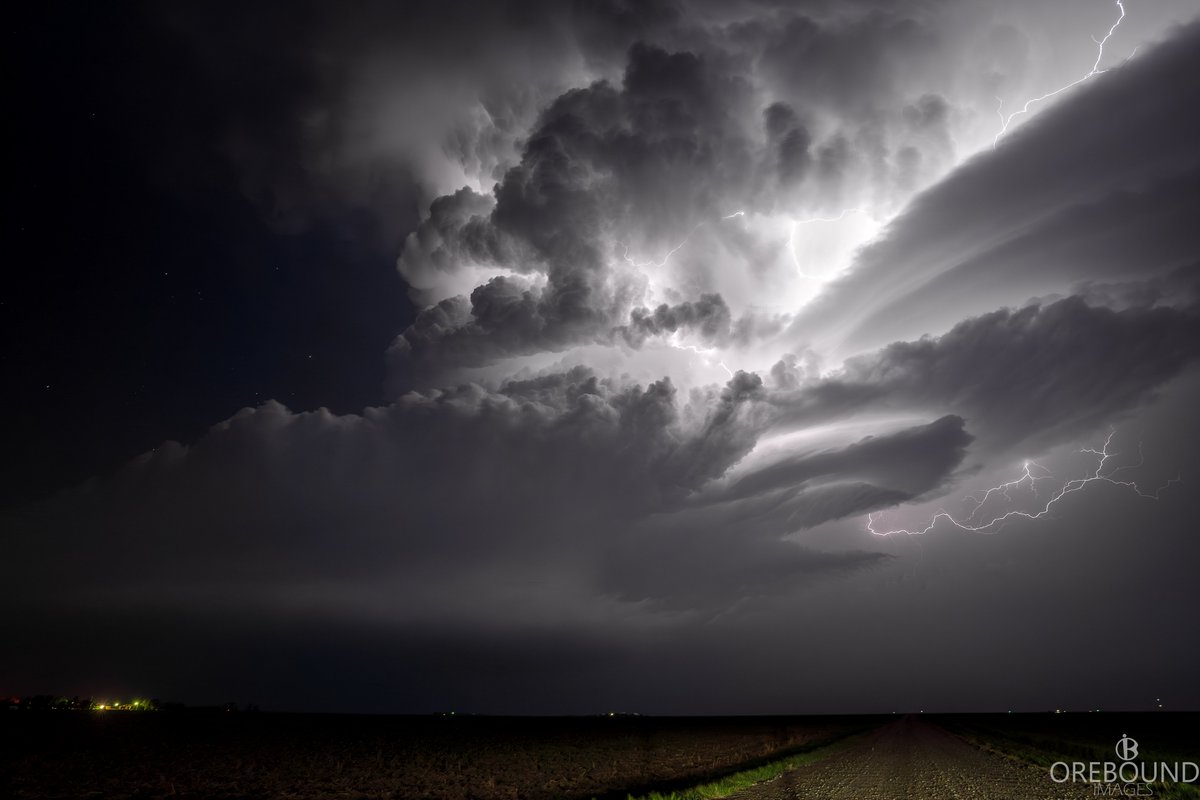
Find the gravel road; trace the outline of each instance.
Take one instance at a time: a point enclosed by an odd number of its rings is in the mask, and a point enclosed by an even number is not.
[[[1063,800],[1094,797],[1090,787],[1053,784],[1045,770],[1024,766],[976,748],[937,725],[917,717],[905,717],[883,726],[831,756],[734,795],[739,800],[790,800],[797,798],[828,800],[943,800]]]

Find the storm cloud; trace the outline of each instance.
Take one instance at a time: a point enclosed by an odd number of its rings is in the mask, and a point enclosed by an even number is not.
[[[888,235],[863,251],[851,270],[796,320],[792,336],[827,340],[847,354],[880,346],[890,340],[940,332],[966,314],[978,314],[995,305],[1019,305],[1033,296],[1065,291],[1076,282],[1127,278],[1147,281],[1194,262],[1200,247],[1194,219],[1200,162],[1195,143],[1200,136],[1200,116],[1184,111],[1200,103],[1200,61],[1196,46],[1200,31],[1196,24],[1179,29],[1168,43],[1113,69],[1103,80],[1082,85],[1054,111],[1040,116],[1001,139],[993,152],[984,152],[918,198],[891,225]]]
[[[1077,667],[1093,657],[1004,612],[1003,596],[1023,617],[1057,621],[1086,617],[1073,598],[1093,596],[1095,574],[1116,581],[1123,563],[1164,563],[1161,581],[1143,568],[1129,582],[1152,593],[1132,602],[1166,632],[1195,604],[1185,515],[1181,498],[1079,492],[1039,537],[1024,522],[999,536],[875,537],[863,521],[874,512],[921,514],[951,504],[1035,456],[1064,476],[1105,435],[1124,447],[1119,469],[1195,479],[1200,318],[1200,240],[1195,222],[1200,173],[1200,23],[1144,30],[1142,39],[1163,38],[1028,114],[995,142],[997,92],[1013,103],[1047,71],[1062,86],[1077,73],[1051,70],[1032,23],[1023,29],[979,3],[953,9],[919,3],[580,3],[471,5],[476,24],[461,23],[466,4],[364,7],[350,14],[305,4],[283,30],[249,12],[243,41],[202,10],[161,10],[154,18],[192,46],[196,72],[226,86],[261,43],[290,81],[265,111],[242,96],[218,139],[239,186],[282,237],[325,223],[368,237],[412,302],[386,353],[386,401],[353,414],[291,409],[275,399],[244,408],[189,443],[167,441],[117,470],[3,512],[4,546],[14,569],[0,588],[6,607],[20,608],[18,682],[32,686],[38,651],[93,667],[94,680],[228,642],[266,666],[240,679],[230,651],[211,656],[209,673],[287,705],[304,686],[272,690],[264,673],[293,658],[314,675],[361,673],[371,688],[389,684],[376,653],[406,687],[380,707],[362,693],[342,705],[365,710],[430,710],[466,701],[477,711],[588,712],[595,703],[642,703],[648,711],[880,710],[881,697],[989,709],[1010,699],[993,679],[998,642],[1014,648],[1036,678],[1052,679],[1038,647]],[[1200,698],[1176,664],[1197,665],[1195,642],[1171,643],[1143,666],[1193,706]],[[956,700],[944,682],[970,668],[981,677]],[[146,625],[160,632],[162,654],[137,642]],[[74,620],[112,633],[72,641]],[[905,680],[872,674],[876,663],[904,665]],[[771,685],[745,687],[751,661]],[[711,699],[687,706],[689,680]],[[1104,707],[1134,701],[1115,689]],[[916,650],[953,654],[921,663]]]
[[[785,417],[804,422],[854,413],[880,406],[888,408],[952,409],[962,414],[991,451],[1025,446],[1034,438],[1037,447],[1056,444],[1119,418],[1189,366],[1200,354],[1200,318],[1195,304],[1182,308],[1137,306],[1119,311],[1088,305],[1079,297],[1070,297],[1045,306],[1032,305],[1016,310],[1004,309],[961,322],[941,337],[894,343],[873,354],[852,358],[840,373],[780,395]]]

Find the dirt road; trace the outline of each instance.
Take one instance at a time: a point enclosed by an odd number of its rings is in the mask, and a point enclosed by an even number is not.
[[[1053,784],[1045,770],[1025,766],[979,750],[935,724],[916,717],[905,717],[881,727],[851,745],[826,758],[735,795],[738,800],[790,800],[797,798],[820,800],[966,800],[1053,800],[1094,797],[1088,787]]]

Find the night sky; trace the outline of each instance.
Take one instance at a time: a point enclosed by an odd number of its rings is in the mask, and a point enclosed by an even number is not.
[[[5,50],[8,130],[0,516],[0,696],[49,693],[257,703],[270,710],[523,713],[809,713],[1200,708],[1196,496],[1200,462],[1200,18],[1191,0],[1028,2],[578,2],[40,4],[9,17]]]

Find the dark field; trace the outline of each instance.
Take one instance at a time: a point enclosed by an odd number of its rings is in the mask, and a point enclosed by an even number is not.
[[[11,778],[16,798],[110,797],[115,798],[414,798],[460,799],[625,797],[627,792],[674,788],[713,777],[729,769],[823,742],[880,722],[863,718],[568,718],[406,717],[268,714],[175,713],[11,712],[0,721],[1,770]]]
[[[892,718],[887,723],[832,750],[826,757],[737,794],[738,800],[791,800],[798,797],[825,800],[963,800],[1065,800],[1098,797],[1141,797],[1180,798],[1200,797],[1194,787],[1179,785],[1057,783],[1050,778],[1050,765],[1056,762],[1119,761],[1113,747],[1126,732],[1140,743],[1139,760],[1197,761],[1197,715],[1139,714],[964,715],[960,716],[911,715]]]
[[[838,740],[814,761],[736,795],[745,800],[782,800],[786,798],[849,798],[857,800],[964,798],[1063,798],[1099,796],[1090,785],[1057,785],[1048,778],[1048,766],[1055,761],[1113,761],[1116,741],[1126,734],[1139,741],[1139,760],[1197,761],[1200,755],[1200,714],[1114,714],[921,715],[905,717],[603,718],[376,717],[277,714],[22,712],[0,717],[0,769],[16,798],[480,798],[608,798],[681,789],[748,766]],[[1200,797],[1192,786],[1150,787],[1155,797]]]
[[[1138,760],[1197,760],[1200,755],[1200,713],[1130,713],[999,714],[939,716],[933,718],[948,729],[987,746],[1015,752],[1023,751],[1031,758],[1050,758],[1054,760],[1116,760],[1115,745],[1126,734],[1139,742]]]

